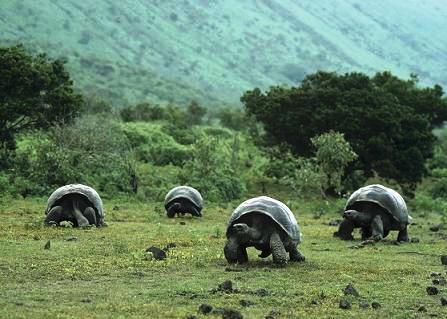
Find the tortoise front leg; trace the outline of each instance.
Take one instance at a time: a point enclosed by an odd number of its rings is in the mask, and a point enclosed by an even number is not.
[[[248,262],[248,256],[247,252],[246,247],[240,246],[239,245],[237,253],[238,257],[238,263],[243,264]]]
[[[298,249],[296,244],[292,243],[290,243],[288,249],[290,261],[299,262],[305,261],[305,257]]]
[[[403,230],[399,231],[397,241],[399,242],[401,241],[408,242],[409,240],[407,229],[407,228],[406,226]]]
[[[270,241],[270,246],[274,263],[281,266],[285,265],[287,262],[287,254],[282,241],[278,233],[276,232],[275,232],[271,234]]]
[[[179,203],[174,203],[170,205],[167,210],[167,215],[170,219],[171,218],[175,217],[175,214],[180,210],[181,206],[181,204]]]
[[[224,253],[226,260],[227,258],[228,263],[237,263],[239,255],[238,256],[239,247],[239,243],[234,238],[230,238],[226,243],[224,247]]]
[[[58,225],[59,225],[60,222],[64,220],[64,214],[63,216],[62,206],[53,206],[47,215],[44,221],[44,224],[48,226],[52,225],[54,223]]]
[[[343,240],[353,240],[354,238],[352,235],[353,230],[355,229],[355,225],[354,224],[351,220],[347,219],[342,219],[344,220],[340,223],[338,231],[333,234],[335,236],[333,237],[338,237]]]
[[[380,215],[376,215],[373,219],[371,223],[371,230],[372,234],[371,239],[373,239],[375,241],[380,241],[384,236],[384,230],[383,223],[382,219]]]
[[[371,238],[372,234],[371,229],[366,227],[362,227],[361,230],[361,237],[362,241],[364,241],[370,238]]]
[[[90,225],[95,225],[96,227],[97,223],[96,214],[95,210],[91,207],[87,207],[84,211],[83,215],[86,217]]]

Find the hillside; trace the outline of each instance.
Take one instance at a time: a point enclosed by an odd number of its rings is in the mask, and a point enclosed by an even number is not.
[[[407,78],[411,72],[418,74],[422,85],[447,84],[447,39],[443,31],[447,26],[447,1],[423,2],[414,0],[388,1],[315,1],[271,0],[223,1],[187,0],[183,1],[139,0],[117,2],[109,0],[86,1],[62,0],[5,0],[0,2],[0,44],[8,44],[20,42],[31,48],[47,52],[52,56],[66,58],[76,84],[85,91],[102,97],[118,106],[144,100],[185,104],[194,99],[205,105],[237,104],[243,91],[257,86],[265,89],[274,84],[296,84],[306,74],[321,69],[344,72],[356,70],[370,73],[387,69],[399,76]]]

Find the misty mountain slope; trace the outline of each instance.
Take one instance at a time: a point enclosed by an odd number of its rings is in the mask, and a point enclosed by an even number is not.
[[[447,26],[447,0],[440,0],[435,2],[410,0],[400,1],[322,0],[318,1],[304,0],[246,0],[242,1],[230,0],[209,1],[201,0],[165,1],[132,0],[117,2],[109,0],[86,1],[64,0],[5,0],[0,2],[0,41],[4,44],[21,42],[30,47],[48,52],[51,56],[67,58],[70,71],[78,86],[87,91],[97,94],[118,105],[145,100],[185,104],[194,99],[205,105],[237,104],[240,96],[245,90],[260,87],[264,89],[277,84],[295,85],[308,73],[321,69],[343,72],[360,71],[371,74],[376,71],[389,70],[402,77],[408,77],[410,73],[418,73],[422,84],[447,84],[447,38],[444,31]]]

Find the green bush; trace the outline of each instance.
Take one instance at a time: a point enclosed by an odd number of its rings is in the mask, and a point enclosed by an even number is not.
[[[167,114],[166,110],[162,107],[158,105],[153,105],[149,103],[140,103],[140,104],[129,106],[120,110],[120,116],[124,122],[128,122],[145,121],[145,122],[165,119],[167,118]]]

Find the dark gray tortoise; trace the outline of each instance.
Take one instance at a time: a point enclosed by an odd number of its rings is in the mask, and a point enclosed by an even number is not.
[[[334,233],[334,236],[339,237],[344,240],[353,240],[352,232],[356,228],[360,228],[362,240],[371,240],[378,241],[386,237],[392,229],[399,231],[397,241],[409,241],[407,227],[413,219],[409,216],[406,204],[401,195],[394,190],[379,184],[374,184],[363,187],[354,192],[348,199],[343,216],[344,218],[339,227],[338,231]]]
[[[104,213],[102,200],[96,191],[92,188],[88,186],[80,184],[70,184],[59,188],[51,194],[47,203],[45,223],[47,225],[55,224],[58,225],[63,221],[67,221],[72,222],[75,227],[86,227],[91,225],[100,226],[104,226]]]
[[[229,221],[226,233],[227,241],[224,248],[225,257],[229,263],[244,263],[248,262],[246,247],[254,247],[262,252],[259,257],[264,258],[272,254],[274,263],[278,265],[285,265],[287,262],[287,253],[289,253],[290,261],[304,261],[305,257],[298,251],[297,246],[300,242],[301,236],[299,226],[291,210],[282,202],[266,196],[262,196],[246,200],[236,208],[232,214]]]
[[[177,186],[169,191],[165,198],[165,208],[167,212],[168,217],[172,218],[176,215],[184,215],[187,213],[193,216],[202,217],[201,211],[203,207],[203,199],[201,195],[195,188],[188,186]]]

